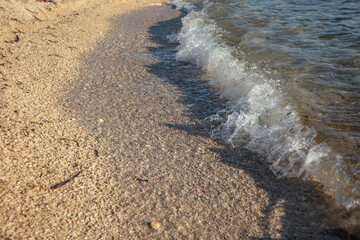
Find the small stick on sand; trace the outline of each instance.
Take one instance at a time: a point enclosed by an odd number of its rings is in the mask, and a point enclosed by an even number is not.
[[[82,172],[80,171],[72,177],[62,182],[56,184],[50,187],[50,189],[51,189],[53,190],[63,186],[64,185],[72,180],[76,177]]]

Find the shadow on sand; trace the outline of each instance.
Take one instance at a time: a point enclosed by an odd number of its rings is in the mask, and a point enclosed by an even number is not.
[[[235,168],[240,169],[244,171],[253,178],[257,186],[267,192],[270,199],[269,204],[263,215],[268,216],[272,208],[280,201],[282,201],[285,212],[281,220],[282,228],[281,232],[282,236],[281,239],[357,239],[350,235],[344,230],[340,228],[329,219],[334,219],[334,213],[330,213],[329,208],[329,204],[326,200],[328,197],[322,194],[321,187],[317,183],[309,181],[305,182],[297,179],[278,180],[275,175],[271,172],[267,164],[258,156],[244,149],[230,147],[223,144],[226,148],[222,149],[213,148],[209,150],[217,153],[223,163]],[[176,86],[181,92],[182,96],[179,101],[189,107],[190,111],[190,117],[196,120],[197,124],[191,125],[166,125],[169,127],[184,131],[194,135],[210,138],[211,131],[215,126],[209,123],[206,118],[216,113],[224,107],[217,93],[212,90],[202,78],[201,70],[190,64],[177,62],[175,58],[176,49],[177,45],[169,42],[167,36],[175,33],[179,31],[181,27],[181,19],[184,15],[167,21],[159,22],[154,26],[149,29],[151,40],[156,43],[158,47],[149,47],[148,50],[156,57],[161,60],[154,64],[147,66],[149,72],[159,77],[169,84]],[[272,239],[264,237],[263,239]],[[263,225],[271,225],[266,223]],[[266,228],[264,231],[266,236]]]

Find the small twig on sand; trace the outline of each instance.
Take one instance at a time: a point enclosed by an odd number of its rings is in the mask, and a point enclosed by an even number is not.
[[[72,180],[76,177],[82,172],[80,170],[79,172],[70,178],[62,182],[56,184],[50,187],[50,189],[51,189],[53,190],[63,186]]]
[[[137,181],[142,182],[148,182],[149,180],[148,179],[144,179],[136,178]]]

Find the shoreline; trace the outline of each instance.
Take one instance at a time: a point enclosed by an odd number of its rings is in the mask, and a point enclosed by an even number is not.
[[[320,228],[322,223],[310,222],[328,217],[325,210],[313,211],[316,207],[325,206],[325,196],[315,190],[319,187],[290,180],[278,181],[266,166],[253,154],[228,147],[209,138],[211,126],[203,119],[220,107],[220,102],[204,83],[193,81],[200,74],[193,66],[178,64],[171,56],[176,47],[166,42],[166,36],[179,26],[179,12],[166,6],[144,1],[135,4],[126,1],[128,8],[116,9],[125,6],[112,0],[108,6],[101,7],[94,1],[84,7],[84,1],[79,0],[70,11],[66,1],[42,20],[32,25],[31,34],[19,34],[20,41],[10,43],[15,61],[10,67],[0,69],[8,84],[1,93],[2,108],[0,153],[5,157],[1,162],[0,200],[5,204],[1,210],[0,237],[13,239],[37,237],[78,238],[82,239],[105,238],[141,239],[196,238],[235,238],[256,239],[267,238],[336,239],[336,233]],[[24,26],[19,32],[24,32],[30,27]],[[47,45],[41,45],[45,38]]]

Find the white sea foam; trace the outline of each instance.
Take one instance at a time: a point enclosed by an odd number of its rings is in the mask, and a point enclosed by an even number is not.
[[[310,174],[319,160],[327,155],[327,146],[313,146],[312,141],[315,135],[314,131],[300,124],[298,114],[290,105],[286,104],[286,100],[282,95],[272,84],[272,80],[266,78],[253,66],[243,59],[233,57],[231,48],[217,42],[220,31],[212,21],[206,19],[204,12],[192,12],[183,19],[183,27],[177,38],[180,44],[178,49],[177,60],[191,62],[207,72],[210,76],[209,83],[221,92],[221,97],[230,101],[232,106],[219,128],[212,135],[224,138],[231,144],[243,146],[266,157],[268,161],[272,163],[273,170],[281,175],[299,176],[305,171]]]
[[[244,147],[258,154],[271,164],[271,169],[280,177],[306,177],[310,175],[314,175],[327,186],[336,189],[335,197],[340,203],[349,208],[356,206],[355,199],[347,197],[346,188],[347,182],[339,179],[343,179],[341,171],[336,170],[324,171],[324,168],[335,168],[326,164],[325,158],[334,158],[330,148],[325,143],[315,144],[316,131],[307,126],[301,124],[299,115],[288,96],[276,87],[276,81],[267,77],[253,64],[248,61],[246,57],[233,57],[234,49],[222,43],[220,37],[223,33],[221,29],[217,27],[215,22],[207,18],[206,9],[199,11],[192,11],[182,20],[183,28],[177,36],[173,35],[168,39],[173,42],[178,41],[179,45],[176,57],[178,61],[192,62],[207,73],[209,84],[219,91],[221,97],[228,101],[227,108],[209,119],[220,122],[219,126],[211,135],[216,138],[221,138],[233,145]],[[182,9],[185,3],[179,0],[174,0],[173,3]]]

